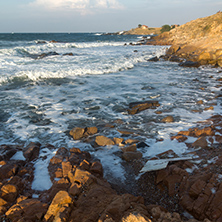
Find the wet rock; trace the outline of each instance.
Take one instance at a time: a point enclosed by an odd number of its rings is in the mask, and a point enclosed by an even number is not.
[[[129,108],[128,113],[133,115],[138,113],[147,109],[154,109],[160,106],[159,102],[157,101],[146,101],[142,102],[133,102],[129,104]]]
[[[156,55],[155,57],[153,57],[147,60],[148,61],[152,62],[156,62],[160,60],[159,59]]]
[[[168,116],[164,118],[160,121],[166,123],[170,123],[174,122],[174,118],[172,116]]]
[[[88,136],[96,134],[98,131],[97,127],[88,127],[84,128],[78,127],[76,127],[72,129],[69,134],[74,137],[72,138],[75,140],[79,140],[83,138],[84,137],[88,137]]]
[[[113,145],[115,144],[113,140],[107,137],[103,136],[96,136],[95,142],[98,146],[102,146]]]
[[[117,137],[113,138],[113,142],[114,141],[116,145],[123,146],[125,145],[123,143],[124,139],[122,138],[115,138]]]
[[[23,155],[26,159],[27,161],[31,161],[37,158],[38,158],[41,144],[37,143],[35,143],[31,142],[23,151]]]
[[[188,61],[183,62],[179,63],[179,66],[184,67],[189,67],[198,68],[201,64],[198,62]]]
[[[9,160],[17,151],[18,150],[14,147],[5,145],[1,145],[0,148],[1,152],[0,153],[0,160]]]
[[[124,152],[130,152],[128,151],[133,152],[137,151],[137,147],[136,144],[132,144],[134,145],[127,146],[120,149]]]
[[[70,132],[70,135],[74,137],[73,138],[74,140],[78,140],[82,138],[83,138],[85,130],[84,128],[76,127],[77,128],[73,128]]]
[[[142,158],[142,153],[138,151],[133,151],[135,152],[129,151],[125,152],[124,152],[122,156],[122,157],[124,160],[129,162],[130,161],[137,160]]]

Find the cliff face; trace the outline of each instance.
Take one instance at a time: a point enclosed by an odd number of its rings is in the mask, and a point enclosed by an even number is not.
[[[222,66],[222,13],[220,12],[215,14],[207,17],[197,19],[189,22],[168,32],[155,37],[150,41],[146,44],[171,45],[174,47],[169,50],[168,54],[173,54],[183,58],[187,58],[192,61],[198,61],[202,65],[209,64]]]

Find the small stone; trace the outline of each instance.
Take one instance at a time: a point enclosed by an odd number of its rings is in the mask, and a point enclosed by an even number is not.
[[[95,141],[98,146],[102,146],[113,145],[115,144],[113,140],[107,137],[103,136],[97,136],[95,140]]]
[[[164,118],[160,121],[166,123],[170,123],[174,122],[174,118],[172,116],[168,116]]]
[[[77,128],[73,128],[70,132],[70,135],[74,137],[72,138],[75,140],[81,140],[79,139],[83,138],[85,130],[84,128],[76,127]]]

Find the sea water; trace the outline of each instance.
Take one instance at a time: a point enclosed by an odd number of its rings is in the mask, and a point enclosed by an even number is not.
[[[93,156],[101,161],[105,170],[105,176],[110,175],[114,178],[124,179],[125,171],[121,165],[122,161],[121,157],[115,154],[121,149],[117,146],[95,149],[88,143],[73,140],[69,134],[70,130],[75,127],[100,126],[120,120],[123,122],[115,128],[102,131],[103,135],[110,137],[122,137],[117,128],[134,131],[134,138],[143,141],[149,146],[137,149],[143,153],[143,158],[152,157],[159,153],[172,149],[179,157],[188,151],[186,145],[170,139],[171,135],[181,130],[187,130],[198,122],[206,119],[212,115],[220,112],[220,101],[213,98],[221,93],[217,80],[220,76],[220,69],[207,67],[193,68],[180,67],[177,63],[161,60],[157,62],[148,62],[151,57],[164,55],[168,46],[151,46],[139,45],[133,46],[129,44],[141,40],[141,36],[104,35],[100,33],[33,33],[29,34],[21,33],[13,34],[0,34],[0,144],[21,144],[26,145],[30,142],[39,142],[44,145],[51,144],[58,148],[63,146],[67,148],[77,147],[90,152]],[[161,104],[156,110],[147,110],[135,115],[129,115],[127,111],[129,103],[154,99]],[[174,123],[164,123],[160,120],[169,115],[173,116]],[[213,103],[218,103],[214,106],[214,110],[203,111]],[[196,103],[200,100],[204,101],[202,105]],[[156,114],[155,111],[161,111],[161,114]],[[49,157],[50,150],[46,149]]]

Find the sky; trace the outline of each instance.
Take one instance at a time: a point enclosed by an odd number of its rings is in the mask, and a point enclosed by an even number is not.
[[[172,25],[173,24],[182,24],[201,17],[205,17],[214,14],[220,10],[222,10],[222,0],[0,0],[0,33],[23,32],[112,32],[125,31],[138,26],[138,24],[143,24],[152,27],[160,27],[166,24]]]

